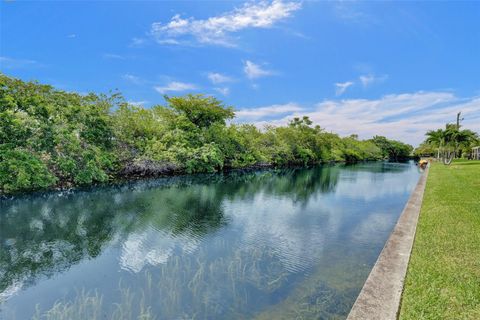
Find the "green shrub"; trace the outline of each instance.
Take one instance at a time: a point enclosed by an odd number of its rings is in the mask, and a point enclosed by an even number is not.
[[[21,191],[29,191],[43,189],[47,188],[55,184],[57,180],[40,159],[29,151],[17,149],[9,150],[3,147],[0,147],[0,188],[3,193],[13,193]]]
[[[113,154],[94,145],[84,144],[75,132],[69,133],[65,132],[56,141],[56,147],[52,164],[56,168],[57,175],[62,178],[62,181],[69,182],[74,184],[83,185],[98,182],[104,182],[108,181],[109,177],[108,173],[114,169],[115,158]]]
[[[201,172],[214,172],[218,170],[223,168],[223,156],[221,151],[215,144],[211,143],[212,144],[207,144],[195,149],[190,149],[185,164],[186,172],[190,173]]]

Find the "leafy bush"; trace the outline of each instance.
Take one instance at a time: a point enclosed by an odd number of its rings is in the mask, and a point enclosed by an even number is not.
[[[220,101],[213,97],[201,95],[187,95],[183,97],[172,97],[164,96],[168,104],[168,107],[175,111],[177,114],[184,115],[191,123],[200,128],[206,128],[211,126],[212,124],[217,123],[225,124],[225,121],[234,117],[233,108],[224,106]]]
[[[382,136],[375,136],[371,141],[381,149],[383,157],[395,161],[407,159],[411,155],[413,150],[413,146],[394,140],[390,140]]]
[[[29,191],[47,188],[55,184],[57,180],[39,158],[28,151],[18,149],[10,150],[0,146],[0,190],[5,193],[13,193],[21,191]]]
[[[211,143],[212,144],[206,144],[198,148],[188,150],[188,153],[185,165],[186,172],[190,173],[201,172],[214,172],[218,170],[223,168],[223,156],[221,151],[215,144]]]
[[[64,182],[72,184],[83,185],[98,182],[106,182],[109,178],[108,173],[114,169],[114,164],[115,160],[114,155],[97,146],[83,143],[78,132],[63,132],[63,134],[58,136],[55,142],[56,147],[53,156],[52,167],[54,167],[56,173]]]

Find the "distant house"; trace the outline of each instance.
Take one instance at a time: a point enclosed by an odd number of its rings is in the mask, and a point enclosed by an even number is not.
[[[476,146],[478,147],[473,147],[472,150],[472,159],[476,160],[480,160],[480,146]]]

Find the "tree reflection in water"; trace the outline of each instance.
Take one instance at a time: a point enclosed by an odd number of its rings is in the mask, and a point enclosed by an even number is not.
[[[49,310],[51,318],[69,319],[88,315],[91,319],[104,314],[125,319],[157,315],[161,318],[203,317],[250,317],[263,308],[283,300],[292,292],[294,284],[304,278],[302,267],[313,268],[321,250],[312,248],[321,244],[331,224],[322,225],[316,222],[324,218],[309,214],[308,204],[312,199],[335,192],[340,176],[348,170],[360,171],[365,170],[371,174],[405,172],[410,166],[386,166],[379,163],[355,169],[343,166],[328,166],[309,169],[290,169],[243,172],[239,171],[221,175],[203,175],[146,181],[83,191],[26,196],[12,200],[2,200],[0,207],[0,298],[6,301],[4,305],[9,308],[8,298],[50,278],[66,272],[73,266],[96,258],[109,248],[117,248],[120,271],[114,292],[101,292],[88,288],[55,305]],[[273,214],[287,210],[306,211],[304,219],[313,221],[312,226],[298,226],[307,228],[304,235],[297,227],[300,215],[278,217]],[[256,210],[258,201],[268,201],[280,206],[267,214],[264,222],[256,212],[253,216],[247,211]],[[51,307],[42,305],[39,315]],[[287,264],[298,259],[297,264]],[[57,295],[53,301],[63,298]]]

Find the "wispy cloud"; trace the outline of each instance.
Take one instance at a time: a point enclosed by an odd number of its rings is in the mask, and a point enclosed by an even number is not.
[[[0,56],[0,69],[19,69],[23,68],[34,67],[34,66],[39,67],[40,65],[37,61],[33,60],[25,59],[19,59],[2,56]]]
[[[208,79],[214,84],[219,84],[231,82],[233,81],[233,78],[223,74],[215,72],[211,72],[207,74]]]
[[[75,34],[68,34],[67,37],[68,38],[72,39],[77,37],[77,35]]]
[[[273,71],[265,69],[263,69],[263,67],[248,60],[244,62],[244,67],[243,69],[246,76],[250,79],[254,79],[267,76],[273,75],[274,73]]]
[[[136,106],[144,106],[145,104],[149,102],[150,101],[143,100],[141,101],[128,101],[128,105],[129,104]]]
[[[416,145],[423,141],[425,132],[430,129],[441,128],[448,122],[454,122],[456,113],[461,111],[465,119],[462,124],[467,128],[476,131],[480,131],[480,97],[459,98],[450,92],[437,91],[427,92],[421,92],[386,95],[378,99],[361,99],[329,100],[318,103],[306,112],[293,112],[275,120],[267,119],[268,113],[255,119],[257,126],[261,127],[266,124],[277,125],[287,124],[294,116],[309,116],[311,120],[328,130],[343,135],[358,134],[362,138],[369,138],[375,135],[383,135]]]
[[[125,60],[126,58],[125,56],[117,54],[109,53],[104,53],[102,56],[103,58],[108,59]]]
[[[131,47],[141,47],[147,43],[147,39],[143,38],[134,37],[131,41],[129,45]]]
[[[124,74],[123,76],[122,74],[122,79],[123,79],[134,84],[139,85],[145,83],[145,81],[143,79],[138,76],[130,74]]]
[[[339,96],[346,92],[347,89],[355,83],[351,81],[346,81],[348,82],[339,83],[335,83],[335,88],[336,88],[335,92],[337,96]]]
[[[241,122],[253,121],[268,117],[276,117],[294,113],[295,112],[299,112],[304,109],[296,103],[291,102],[286,104],[278,104],[267,106],[255,108],[241,109],[235,112],[236,116],[236,121]]]
[[[365,7],[361,1],[334,1],[329,3],[334,7],[332,7],[334,16],[340,20],[347,22],[359,24],[376,24],[377,22],[376,17],[366,13]]]
[[[227,46],[235,46],[231,35],[245,29],[258,28],[270,28],[276,23],[289,17],[297,10],[301,9],[301,4],[298,2],[275,0],[271,2],[263,1],[257,3],[253,2],[247,2],[241,7],[225,13],[204,20],[192,18],[183,18],[178,14],[172,17],[169,23],[154,22],[151,27],[151,33],[158,43],[165,44],[182,44],[194,42]]]
[[[226,87],[215,87],[214,90],[220,93],[225,96],[226,96],[230,94],[230,88]]]
[[[158,92],[162,94],[165,94],[169,92],[180,92],[185,91],[196,90],[198,87],[194,84],[175,81],[173,81],[164,86],[154,86],[154,89]]]
[[[366,74],[364,75],[359,75],[358,80],[354,80],[343,82],[339,82],[334,84],[335,86],[335,92],[336,96],[340,96],[346,92],[348,88],[352,86],[357,84],[361,84],[365,89],[375,83],[380,83],[385,81],[388,77],[387,75],[375,76],[377,75],[371,74]]]
[[[365,75],[361,75],[359,78],[360,82],[364,88],[365,88],[375,83],[384,82],[388,77],[387,75],[377,76],[372,74],[369,74]]]

